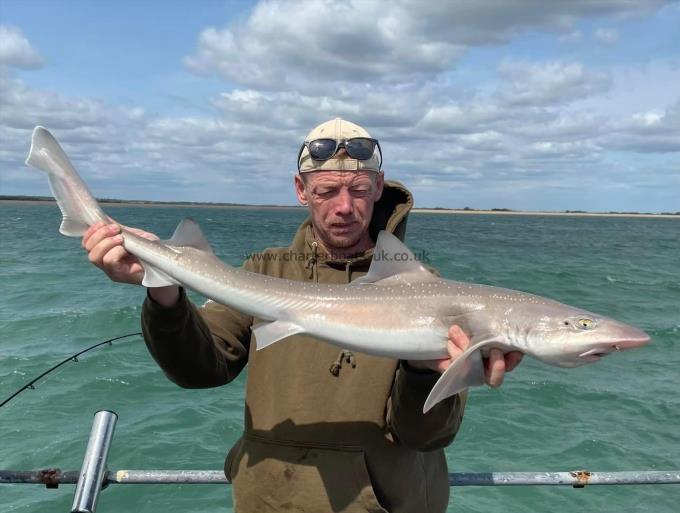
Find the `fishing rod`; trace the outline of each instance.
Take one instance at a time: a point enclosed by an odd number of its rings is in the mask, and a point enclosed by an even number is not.
[[[0,403],[0,407],[5,405],[22,392],[27,389],[35,389],[35,383],[58,368],[70,362],[79,362],[78,357],[92,350],[104,345],[112,345],[113,342],[135,336],[141,336],[140,332],[123,335],[99,342],[91,346],[72,355],[53,366],[35,378],[19,389],[6,399]]]

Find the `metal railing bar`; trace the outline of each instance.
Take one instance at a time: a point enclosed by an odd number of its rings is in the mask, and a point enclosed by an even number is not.
[[[527,486],[544,485],[581,487],[595,485],[639,485],[662,484],[680,484],[680,470],[658,471],[591,472],[583,470],[561,472],[487,472],[477,473],[465,472],[448,474],[450,486]],[[104,485],[119,484],[229,484],[222,470],[109,470],[104,477]],[[77,484],[80,471],[63,471],[56,468],[32,471],[0,470],[0,484],[42,484],[52,488],[62,484]]]

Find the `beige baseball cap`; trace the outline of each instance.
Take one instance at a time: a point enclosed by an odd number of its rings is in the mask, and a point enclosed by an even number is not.
[[[380,151],[376,148],[371,158],[366,160],[357,160],[344,153],[340,157],[336,157],[326,160],[315,160],[310,156],[308,148],[303,145],[298,160],[298,167],[300,173],[324,170],[347,171],[367,170],[380,172],[381,158]],[[305,143],[320,139],[328,139],[343,140],[356,137],[371,138],[370,134],[360,126],[340,118],[336,118],[320,124],[310,131],[305,139]]]

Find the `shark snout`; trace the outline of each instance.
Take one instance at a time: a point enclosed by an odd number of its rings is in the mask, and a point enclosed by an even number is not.
[[[614,346],[618,351],[636,348],[646,344],[651,340],[648,334],[641,330],[630,326],[626,326],[625,329],[622,329],[620,335],[620,339],[614,342]]]
[[[595,361],[609,354],[636,348],[645,345],[650,341],[650,337],[643,331],[633,327],[624,325],[604,341],[595,344],[588,350],[579,354],[579,358],[586,361]]]

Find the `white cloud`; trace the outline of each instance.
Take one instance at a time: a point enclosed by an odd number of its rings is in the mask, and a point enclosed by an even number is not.
[[[284,85],[334,81],[364,82],[378,80],[386,76],[410,77],[446,70],[462,53],[462,48],[447,41],[418,37],[408,31],[408,16],[398,4],[382,4],[370,1],[341,4],[316,0],[302,2],[276,1],[259,3],[245,24],[221,29],[209,27],[200,34],[196,52],[185,59],[186,65],[195,72],[205,74],[214,73],[233,83],[266,88],[276,88]],[[318,17],[323,12],[323,21]]]
[[[562,109],[549,113],[544,113],[545,119],[539,122],[535,122],[516,124],[512,129],[512,133],[527,140],[548,140],[556,142],[562,142],[588,140],[594,139],[600,133],[607,130],[609,118],[599,113],[582,108],[572,112]]]
[[[439,106],[435,105],[431,106],[418,124],[418,128],[425,131],[442,134],[459,133],[471,133],[492,128],[507,119],[510,113],[502,109],[496,104],[489,102],[473,101],[468,103],[452,102]]]
[[[271,195],[278,194],[294,172],[295,148],[300,136],[296,134],[284,143],[277,141],[272,145],[267,126],[256,130],[260,120],[226,120],[216,111],[212,117],[149,117],[141,108],[123,108],[87,97],[74,97],[31,88],[19,79],[0,79],[0,164],[0,192],[7,194],[21,187],[24,193],[49,195],[44,176],[27,169],[23,162],[28,152],[32,127],[42,125],[50,129],[62,144],[76,167],[84,176],[97,196],[139,199],[176,199],[210,201],[257,202],[263,181],[278,185],[272,188]],[[285,156],[287,164],[283,167],[276,151]],[[292,198],[269,201],[291,202]],[[264,145],[264,150],[259,149],[258,143]]]
[[[44,64],[44,60],[32,46],[19,28],[5,25],[0,25],[0,66],[7,66],[25,69],[33,69],[42,67]]]
[[[9,171],[1,179],[43,184],[43,176],[27,174],[23,165],[32,126],[39,123],[52,128],[76,164],[94,183],[95,194],[110,197],[270,203],[294,203],[289,181],[295,169],[295,155],[305,132],[315,124],[334,115],[341,115],[363,124],[382,141],[388,177],[398,179],[421,189],[420,205],[430,205],[432,183],[442,190],[454,187],[491,190],[501,198],[506,190],[527,191],[559,186],[561,178],[569,174],[582,183],[594,175],[603,176],[604,151],[610,149],[641,153],[673,150],[673,135],[678,133],[678,106],[644,111],[622,118],[594,113],[573,101],[545,102],[549,89],[539,87],[533,107],[506,101],[500,92],[515,87],[514,82],[502,82],[486,96],[452,96],[443,88],[421,92],[406,88],[378,88],[363,96],[363,85],[350,86],[342,98],[311,96],[293,92],[267,92],[243,89],[221,94],[213,99],[214,114],[203,117],[150,117],[140,109],[123,109],[88,98],[70,97],[33,89],[18,80],[4,82],[2,112],[0,164]],[[627,176],[613,176],[606,183],[624,183]],[[262,183],[272,185],[263,192]],[[394,110],[383,113],[391,105]]]
[[[563,43],[575,43],[581,41],[583,36],[581,31],[577,30],[573,30],[573,31],[563,34],[558,37],[558,40]]]
[[[642,153],[673,153],[680,152],[680,99],[676,103],[662,110],[657,109],[650,111],[635,113],[630,118],[613,123],[611,132],[602,137],[604,143],[607,147],[622,151]],[[680,159],[678,159],[675,171],[680,177]]]
[[[575,141],[559,142],[547,140],[543,140],[528,145],[522,152],[524,157],[528,159],[554,160],[559,159],[562,165],[567,161],[580,160],[594,161],[600,159],[600,153],[601,149],[592,141]]]
[[[662,0],[575,2],[556,2],[495,0],[484,2],[423,2],[419,0],[403,0],[388,2],[369,0],[338,3],[321,0],[273,0],[259,3],[246,20],[223,28],[209,27],[200,34],[195,52],[184,60],[186,65],[196,73],[217,75],[234,84],[263,88],[312,87],[319,82],[386,82],[434,76],[451,69],[469,47],[504,44],[519,34],[532,29],[554,31],[563,34],[573,33],[573,25],[582,18],[607,16],[628,17],[651,12],[664,4]]]
[[[108,114],[101,103],[88,98],[69,98],[54,92],[38,91],[26,86],[22,81],[9,77],[0,77],[0,95],[4,99],[0,104],[0,117],[4,125],[14,128],[30,129],[40,121],[56,129],[71,129],[84,126],[104,125]]]
[[[510,104],[525,105],[544,105],[565,103],[583,99],[590,96],[607,91],[611,84],[611,80],[607,73],[598,71],[587,70],[580,62],[567,63],[556,61],[545,63],[537,63],[506,61],[499,66],[499,73],[508,80],[508,84],[501,92],[502,99]]]
[[[594,33],[595,39],[602,43],[606,45],[612,45],[616,44],[619,40],[619,34],[617,30],[611,29],[602,28],[598,28]]]

